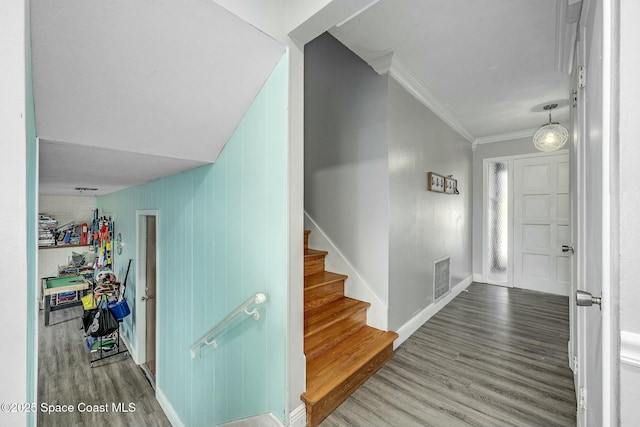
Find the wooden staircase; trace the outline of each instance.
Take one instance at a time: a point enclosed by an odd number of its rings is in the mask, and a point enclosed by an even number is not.
[[[307,425],[316,426],[323,420],[393,356],[393,341],[399,336],[394,332],[385,332],[366,325],[366,311],[371,304],[344,296],[344,282],[347,276],[326,271],[323,263],[328,252],[308,249],[309,230],[304,231],[304,349],[306,357],[306,390],[300,397],[306,403]]]

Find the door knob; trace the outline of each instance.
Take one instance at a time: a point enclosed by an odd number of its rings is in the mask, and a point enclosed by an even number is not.
[[[149,300],[154,298],[154,296],[152,295],[143,295],[141,298],[142,302],[143,301]]]
[[[571,252],[573,254],[575,251],[573,247],[571,246],[566,245],[562,245],[562,252]]]
[[[576,293],[576,302],[578,306],[591,306],[594,304],[601,306],[601,297],[593,297],[591,293],[585,291],[577,290]]]

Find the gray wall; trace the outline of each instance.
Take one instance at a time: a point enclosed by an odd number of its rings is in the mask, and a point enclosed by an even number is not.
[[[313,218],[383,301],[387,304],[388,276],[388,248],[389,196],[387,143],[388,137],[388,78],[378,75],[365,63],[329,34],[324,34],[305,46],[305,210]]]
[[[433,264],[435,259],[451,255],[452,286],[471,275],[471,183],[472,153],[470,144],[412,96],[394,79],[389,80],[389,97],[390,136],[389,145],[390,215],[389,284],[389,328],[396,330],[429,305],[433,300]],[[446,175],[452,174],[458,181],[459,195],[449,195],[427,191],[427,173],[430,171]]]
[[[484,215],[483,208],[483,160],[489,158],[536,153],[538,152],[533,145],[531,137],[478,145],[473,153],[473,262],[473,274],[482,274],[482,239]]]

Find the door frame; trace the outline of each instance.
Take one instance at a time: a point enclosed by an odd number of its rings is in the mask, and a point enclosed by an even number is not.
[[[136,350],[134,360],[137,365],[143,365],[146,361],[146,304],[142,304],[140,298],[145,294],[146,282],[146,216],[154,216],[156,220],[156,295],[155,301],[156,307],[156,353],[155,358],[157,367],[159,354],[158,337],[161,336],[159,332],[159,312],[160,278],[159,274],[160,256],[160,233],[158,233],[160,219],[158,210],[136,210],[136,246],[137,250],[136,263],[136,300],[134,304],[134,308],[136,316],[135,326],[136,336]],[[156,384],[158,379],[158,369],[156,369]]]
[[[488,242],[487,209],[487,191],[488,187],[487,174],[487,170],[489,163],[498,162],[508,162],[508,180],[509,184],[508,195],[508,217],[508,242],[509,246],[508,253],[508,280],[507,287],[514,287],[514,268],[513,264],[514,258],[514,222],[513,218],[514,210],[514,164],[515,160],[553,156],[563,154],[570,154],[568,149],[556,150],[558,151],[533,153],[505,156],[487,158],[483,159],[483,181],[482,216],[482,281],[489,284],[503,286],[503,284],[495,283],[488,281],[488,276],[489,272],[487,267],[489,257]]]

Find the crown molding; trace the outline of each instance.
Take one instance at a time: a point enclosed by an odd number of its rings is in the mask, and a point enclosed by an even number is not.
[[[484,136],[476,139],[477,144],[485,144],[516,139],[532,137],[539,128],[531,128],[533,129],[528,129],[517,131],[499,134]]]
[[[391,68],[394,55],[393,51],[382,56],[369,62],[368,61],[368,65],[372,67],[379,75],[384,75],[389,73]]]
[[[582,6],[582,0],[561,0],[557,2],[556,13],[556,29],[555,52],[555,70],[564,73],[571,73],[578,29],[578,22],[580,17]]]
[[[412,95],[471,144],[475,139],[464,127],[461,123],[444,104],[441,100],[434,95],[426,85],[420,81],[398,57],[391,52],[367,63],[380,75],[388,74],[392,77]]]

